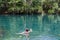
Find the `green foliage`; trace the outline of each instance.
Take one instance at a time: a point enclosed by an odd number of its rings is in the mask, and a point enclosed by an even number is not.
[[[15,7],[11,7],[7,10],[12,11],[19,10],[21,9],[17,6]]]
[[[58,8],[58,3],[56,2],[54,3],[53,4],[53,8],[56,9]]]
[[[7,4],[6,6],[8,6],[8,11],[14,11],[19,10],[17,11],[22,10],[23,11],[24,10],[31,9],[33,11],[37,9],[38,9],[39,12],[42,12],[43,10],[42,5],[44,4],[49,5],[49,3],[52,7],[53,5],[53,9],[49,9],[48,12],[49,13],[54,13],[54,9],[57,9],[58,7],[58,3],[57,2],[53,3],[54,2],[48,2],[48,0],[44,1],[46,0],[32,0],[32,4],[30,5],[25,2],[25,0],[6,0],[8,1],[4,0],[3,1],[1,0],[0,1],[0,6],[2,6],[2,4]],[[3,6],[4,6],[5,5],[3,5]]]
[[[49,9],[48,12],[50,14],[54,13],[54,10],[53,9]]]

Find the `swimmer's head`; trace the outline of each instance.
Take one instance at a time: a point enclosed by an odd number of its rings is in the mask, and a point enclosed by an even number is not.
[[[29,31],[27,27],[26,30],[27,33]]]

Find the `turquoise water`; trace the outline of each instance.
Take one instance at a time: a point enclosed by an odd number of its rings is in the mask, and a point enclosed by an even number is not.
[[[52,15],[43,15],[45,16],[37,15],[16,15],[18,16],[14,15],[12,15],[8,16],[10,15],[7,15],[3,16],[5,15],[0,15],[0,40],[26,40],[25,36],[21,35],[19,35],[15,34],[21,32],[25,30],[25,28],[30,28],[28,29],[32,28],[33,30],[32,34],[31,32],[30,35],[30,40],[60,40],[60,16]]]

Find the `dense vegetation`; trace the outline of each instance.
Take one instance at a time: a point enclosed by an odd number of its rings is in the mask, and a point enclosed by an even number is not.
[[[56,1],[52,0],[0,0],[0,14],[28,14],[26,13],[30,14],[34,13],[32,14],[40,14],[45,13],[50,14],[54,14],[58,13],[59,15],[60,11],[60,0],[54,0]]]

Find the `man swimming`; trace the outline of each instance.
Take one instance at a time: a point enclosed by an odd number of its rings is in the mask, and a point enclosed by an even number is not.
[[[29,35],[31,31],[32,33],[32,29],[28,30],[28,28],[26,28],[26,30],[24,32],[18,33],[17,34],[25,35],[27,39],[28,40],[29,40]]]

